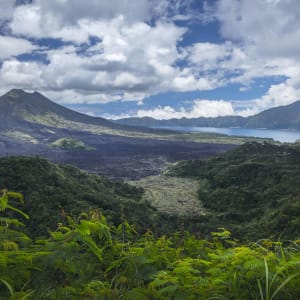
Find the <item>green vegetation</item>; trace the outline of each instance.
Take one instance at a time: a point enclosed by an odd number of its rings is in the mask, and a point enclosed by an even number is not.
[[[156,210],[142,199],[142,189],[118,182],[112,181],[100,176],[89,174],[69,165],[59,165],[51,163],[44,159],[39,158],[21,157],[12,157],[8,158],[0,158],[0,189],[5,188],[19,192],[24,195],[25,202],[24,206],[17,204],[17,208],[21,208],[32,217],[26,222],[27,228],[27,232],[30,236],[45,235],[50,230],[55,230],[57,223],[65,221],[65,216],[70,215],[76,217],[82,212],[86,212],[93,208],[101,208],[107,217],[109,222],[114,224],[118,224],[122,217],[126,217],[130,222],[135,224],[138,231],[145,231],[151,224],[156,223],[158,218]]]
[[[118,226],[110,226],[100,211],[93,211],[76,219],[70,217],[45,239],[31,240],[17,227],[22,222],[7,215],[8,203],[16,198],[22,199],[19,194],[3,191],[0,197],[1,209],[0,232],[0,295],[1,299],[105,299],[109,300],[122,299],[152,300],[157,299],[165,300],[190,299],[258,299],[262,300],[299,299],[300,291],[299,281],[300,269],[300,241],[276,242],[266,240],[245,245],[240,244],[230,238],[230,233],[223,229],[212,233],[209,239],[198,238],[186,232],[177,233],[169,237],[163,236],[156,239],[150,231],[138,238],[130,224],[123,219]]]
[[[33,144],[38,144],[38,140],[34,138],[34,137],[27,133],[23,132],[19,130],[14,130],[10,129],[8,130],[2,131],[1,133],[6,136],[18,139],[19,140],[20,140],[32,143]]]
[[[58,223],[64,223],[68,214],[74,218],[93,209],[101,209],[110,224],[117,225],[125,217],[135,228],[140,235],[150,229],[157,235],[177,231],[178,229],[197,230],[197,216],[184,216],[170,215],[157,210],[144,196],[144,190],[140,187],[135,187],[126,183],[109,180],[104,177],[87,173],[69,165],[51,163],[44,159],[37,157],[9,157],[0,159],[0,189],[5,188],[16,191],[24,195],[25,205],[15,204],[32,218],[24,221],[26,225],[26,232],[30,237],[45,236],[51,230],[55,230]]]
[[[51,147],[58,148],[66,150],[94,150],[94,148],[92,147],[87,146],[84,142],[70,138],[61,138],[50,144]]]
[[[300,150],[299,145],[282,145],[249,143],[212,159],[181,162],[170,167],[165,175],[146,178],[131,185],[88,174],[70,166],[53,164],[41,158],[13,157],[0,159],[0,187],[15,191],[0,190],[0,299],[8,300],[19,299],[57,299],[154,300],[209,299],[292,300],[300,298],[300,242],[299,238],[300,222]],[[196,204],[197,200],[199,213],[194,215]],[[173,211],[168,210],[168,206],[174,206]],[[157,211],[151,204],[157,206]]]
[[[271,144],[247,143],[236,149],[212,159],[181,162],[169,169],[167,175],[189,178],[199,181],[198,197],[206,210],[206,217],[203,221],[203,227],[207,230],[214,230],[216,226],[228,228],[236,236],[242,239],[256,239],[268,237],[279,238],[298,238],[300,234],[300,148],[296,144],[278,146]]]
[[[70,166],[53,164],[43,159],[37,158],[13,157],[0,159],[0,188],[6,188],[22,193],[26,200],[23,210],[32,216],[30,220],[25,221],[27,234],[33,237],[46,234],[50,230],[54,230],[57,223],[64,222],[66,214],[76,218],[83,212],[99,208],[106,216],[109,224],[116,225],[124,218],[134,225],[139,235],[150,229],[157,237],[161,234],[171,234],[179,230],[186,230],[193,233],[201,232],[206,235],[220,227],[225,227],[232,232],[234,237],[244,241],[264,238],[279,239],[297,239],[300,235],[300,208],[299,204],[300,186],[300,148],[296,144],[279,146],[271,144],[248,143],[232,151],[212,159],[181,162],[170,167],[164,176],[149,177],[133,183],[136,186],[109,180],[100,176],[89,174]],[[18,203],[17,208],[22,208]]]

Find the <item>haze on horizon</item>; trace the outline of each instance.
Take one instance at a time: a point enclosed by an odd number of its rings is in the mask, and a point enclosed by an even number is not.
[[[272,107],[288,104],[300,99],[300,7],[297,0],[215,0],[211,1],[197,0],[117,0],[113,1],[79,0],[0,0],[0,94],[14,88],[40,92],[58,103],[87,114],[112,118],[132,116],[148,116],[160,119],[188,117],[213,117],[225,115],[251,115]]]

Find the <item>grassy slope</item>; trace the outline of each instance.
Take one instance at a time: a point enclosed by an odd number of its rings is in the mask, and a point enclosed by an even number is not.
[[[200,187],[197,195],[203,204],[204,208],[208,209],[211,213],[207,226],[216,226],[225,227],[231,230],[241,237],[258,238],[273,236],[285,238],[292,238],[299,237],[300,233],[300,147],[284,145],[280,146],[268,144],[248,143],[236,149],[212,159],[202,161],[200,160],[181,162],[170,168],[168,175],[198,179]]]
[[[111,128],[103,126],[98,125],[72,121],[62,118],[57,115],[48,113],[44,115],[28,115],[25,117],[27,121],[55,128],[62,128],[79,131],[88,132],[95,134],[109,134],[130,137],[151,139],[172,140],[195,141],[193,142],[207,143],[230,144],[242,144],[247,141],[262,140],[257,138],[245,137],[232,137],[224,135],[219,134],[201,133],[183,133],[174,131],[160,130],[152,130],[148,132],[144,130],[139,130],[139,128],[129,130],[117,128]]]

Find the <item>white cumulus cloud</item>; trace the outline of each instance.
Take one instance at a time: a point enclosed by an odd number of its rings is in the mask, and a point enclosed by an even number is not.
[[[136,116],[139,117],[151,117],[159,120],[177,118],[177,119],[184,118],[212,117],[218,117],[220,116],[235,115],[232,103],[221,100],[193,100],[193,105],[191,109],[179,108],[181,109],[177,110],[169,106],[158,107],[153,109],[147,110],[138,110]]]
[[[218,0],[207,8],[208,19],[217,19],[220,23],[220,33],[227,42],[220,44],[205,44],[193,45],[190,49],[190,61],[211,72],[215,68],[219,68],[218,77],[223,79],[225,84],[238,83],[244,85],[241,90],[247,91],[256,79],[271,76],[282,76],[287,78],[284,82],[271,85],[265,95],[258,99],[252,99],[251,104],[242,111],[243,115],[252,114],[276,106],[288,104],[300,99],[300,87],[299,83],[300,69],[300,20],[300,8],[298,0],[242,0],[238,1],[226,0]],[[202,54],[201,50],[206,48],[208,55]]]
[[[28,53],[38,48],[26,39],[10,37],[11,36],[6,36],[0,35],[0,60],[9,58],[13,56],[16,56],[21,54]]]

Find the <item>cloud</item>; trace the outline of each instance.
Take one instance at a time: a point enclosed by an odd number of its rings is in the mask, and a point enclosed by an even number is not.
[[[0,60],[9,58],[13,56],[15,56],[26,53],[29,53],[34,50],[38,48],[30,42],[25,39],[17,38],[6,36],[1,36],[0,34]]]
[[[0,23],[5,21],[5,35],[0,35],[0,57],[3,61],[0,71],[0,89],[14,87],[39,90],[58,102],[71,103],[104,103],[117,100],[142,102],[147,97],[167,92],[207,91],[226,86],[239,85],[240,90],[246,93],[254,87],[257,78],[280,76],[287,79],[283,82],[271,85],[265,95],[239,107],[233,102],[232,107],[221,101],[195,102],[192,110],[183,109],[178,111],[171,107],[161,107],[149,112],[140,109],[140,113],[150,113],[165,116],[172,114],[187,116],[200,115],[204,111],[205,116],[222,114],[220,106],[227,115],[237,112],[248,114],[299,99],[300,79],[300,46],[298,42],[300,35],[299,5],[297,0],[244,0],[236,1],[226,0],[197,2],[197,0],[131,0],[100,1],[94,0],[50,0],[18,1],[19,5],[14,5],[16,1],[1,0]],[[219,32],[222,38],[218,41],[189,42],[189,35],[199,25],[195,20],[208,23],[217,20],[220,25]],[[37,62],[34,58],[22,62],[17,55],[33,52],[43,58]],[[49,40],[49,48],[36,48],[39,43],[45,43]],[[201,12],[203,2],[206,15]],[[201,109],[196,104],[202,103]]]
[[[300,30],[300,7],[297,0],[255,0],[251,1],[243,0],[238,1],[224,0],[219,0],[208,6],[206,19],[210,21],[214,19],[220,21],[220,35],[227,41],[222,44],[201,43],[192,45],[188,50],[189,54],[189,61],[208,73],[213,72],[218,79],[219,84],[229,85],[237,83],[243,85],[240,90],[249,90],[257,78],[276,76],[282,76],[287,78],[284,82],[271,85],[267,93],[258,99],[252,99],[250,106],[240,112],[245,115],[253,114],[265,109],[280,105],[285,105],[300,99],[300,86],[299,82],[300,72]]]
[[[4,20],[9,20],[12,16],[14,11],[15,1],[16,0],[0,0],[0,8],[1,6],[0,15],[0,24],[1,26],[1,22],[6,21]]]
[[[206,42],[200,43],[195,43],[186,49],[186,54],[188,65],[193,74],[201,76],[207,80],[215,83],[215,87],[228,85],[234,83],[238,83],[244,85],[243,89],[248,89],[254,80],[258,78],[276,76],[285,76],[291,78],[299,75],[299,62],[294,60],[287,56],[286,58],[266,58],[253,53],[252,50],[252,46],[235,44],[231,41],[227,41],[222,44],[210,43]]]
[[[73,41],[79,43],[87,41],[89,36],[87,31],[82,28],[80,24],[85,21],[96,22],[100,20],[108,21],[121,16],[126,16],[126,19],[132,21],[142,21],[150,16],[150,5],[148,0],[137,0],[127,1],[123,0],[107,1],[88,0],[84,1],[78,0],[68,0],[64,1],[54,0],[37,0],[30,4],[18,6],[14,12],[10,27],[14,34],[16,34],[38,38],[49,37],[56,38],[60,38],[66,41]]]
[[[7,89],[16,87],[20,86],[24,88],[29,90],[36,89],[43,87],[44,85],[43,79],[41,79],[42,72],[42,68],[38,63],[34,62],[20,62],[17,60],[8,60],[4,62],[0,71],[0,81]]]
[[[259,100],[257,100],[257,104],[261,109],[265,109],[270,107],[277,106],[287,105],[293,103],[296,99],[300,99],[300,89],[297,89],[288,84],[288,82],[286,82],[276,85],[272,85],[269,89],[266,95],[265,95]]]
[[[137,117],[150,117],[161,120],[165,119],[180,118],[187,118],[210,117],[216,117],[220,116],[233,115],[235,114],[231,103],[221,100],[194,100],[192,108],[188,110],[182,107],[178,111],[169,106],[159,107],[153,109],[147,110],[138,110],[136,114]]]
[[[47,37],[60,38],[66,41],[71,41],[79,43],[86,42],[89,36],[87,30],[80,25],[87,22],[90,24],[99,22],[99,20],[108,21],[115,19],[121,16],[125,18],[128,23],[137,23],[141,22],[149,24],[153,19],[167,21],[189,5],[190,0],[174,0],[170,1],[166,0],[116,0],[112,1],[108,0],[88,0],[84,1],[80,0],[50,0],[35,0],[32,4],[20,5],[15,9],[10,25],[11,30],[16,34],[38,38]]]
[[[224,44],[217,44],[206,42],[201,43],[196,43],[192,45],[189,49],[190,52],[188,57],[190,64],[200,66],[202,71],[209,70],[218,67],[219,63],[223,61],[230,56],[232,51],[230,43]]]
[[[284,0],[280,1],[274,0],[254,0],[250,1],[246,0],[235,1],[227,0],[217,1],[214,13],[217,18],[221,23],[221,33],[224,38],[239,41],[246,44],[251,50],[257,54],[268,58],[273,57],[300,57],[300,46],[298,42],[300,39],[300,21],[299,17],[300,11],[299,0]]]
[[[14,35],[37,39],[47,38],[58,39],[70,45],[55,49],[48,49],[39,51],[47,58],[47,63],[40,64],[39,75],[43,84],[38,89],[45,92],[70,90],[74,94],[81,94],[82,98],[76,97],[77,101],[85,102],[89,99],[103,99],[107,101],[117,99],[142,101],[147,96],[169,91],[176,91],[207,90],[215,88],[218,83],[215,79],[201,76],[190,68],[179,66],[178,62],[186,60],[182,50],[178,45],[188,28],[178,26],[171,20],[180,18],[180,13],[185,13],[185,20],[189,20],[189,7],[192,0],[138,0],[128,1],[124,0],[104,1],[88,0],[84,2],[80,0],[51,1],[37,0],[30,3],[17,6],[14,11],[9,27]],[[3,68],[1,74],[13,84],[13,68]],[[87,94],[98,94],[100,97],[86,97]]]
[[[181,59],[182,55],[177,45],[187,29],[178,27],[174,24],[158,22],[151,26],[143,22],[129,23],[122,15],[113,19],[96,21],[84,20],[78,25],[82,33],[74,39],[79,41],[81,37],[91,36],[99,38],[93,44],[85,43],[85,51],[81,52],[81,45],[74,44],[56,49],[41,50],[40,53],[47,57],[47,64],[41,65],[39,75],[43,83],[40,89],[57,91],[72,90],[83,95],[82,98],[75,97],[79,101],[86,101],[85,93],[100,95],[97,99],[109,99],[114,100],[118,94],[118,99],[139,101],[149,95],[171,90],[182,91],[200,89],[210,89],[215,85],[210,81],[197,77],[185,70],[176,66],[176,62]],[[2,69],[2,73],[11,72],[11,68]],[[12,78],[9,73],[2,76]],[[60,31],[61,35],[65,33]]]
[[[264,110],[269,109],[273,107],[282,106],[290,104],[300,99],[300,89],[296,88],[289,84],[289,80],[286,81],[279,84],[275,84],[271,85],[267,92],[263,96],[259,98],[246,101],[232,101],[233,109],[234,107],[235,114],[240,115],[245,117],[256,114]]]

